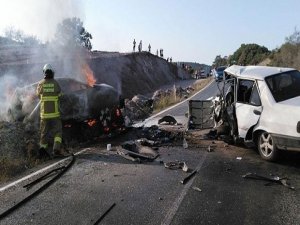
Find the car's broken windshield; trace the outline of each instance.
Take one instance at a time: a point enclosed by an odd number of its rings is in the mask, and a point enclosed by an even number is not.
[[[284,101],[288,99],[300,96],[300,87],[299,89],[300,83],[300,72],[298,71],[290,71],[292,72],[288,72],[276,75],[270,76],[266,78],[266,81],[274,98],[276,102]]]

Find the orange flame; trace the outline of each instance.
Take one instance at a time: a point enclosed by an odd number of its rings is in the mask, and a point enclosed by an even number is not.
[[[83,63],[81,67],[82,74],[85,76],[86,81],[89,86],[93,87],[96,82],[96,79],[95,79],[93,71],[92,71],[87,63]]]
[[[90,127],[94,126],[97,122],[96,119],[91,119],[87,121],[87,123]]]

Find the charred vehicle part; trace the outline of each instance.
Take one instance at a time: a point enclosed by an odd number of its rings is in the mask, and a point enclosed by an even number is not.
[[[284,68],[257,66],[231,66],[224,71],[225,77],[225,81],[222,88],[220,97],[215,99],[214,114],[214,119],[217,126],[221,124],[229,129],[230,134],[235,142],[239,140],[256,145],[261,157],[266,160],[273,161],[279,158],[279,150],[291,150],[300,151],[300,131],[299,133],[300,109],[300,91],[299,87],[300,83],[300,72],[291,68]]]
[[[63,95],[60,99],[59,106],[64,129],[67,130],[75,125],[80,130],[93,127],[87,134],[92,132],[93,128],[94,129],[97,134],[106,133],[124,128],[124,120],[121,109],[120,107],[124,106],[122,99],[116,89],[109,85],[105,84],[94,84],[92,87],[88,85],[72,79],[66,78],[56,78],[63,91]],[[38,123],[39,109],[39,101],[35,93],[37,83],[25,87],[16,89],[11,102],[11,105],[8,111],[8,116],[11,121],[29,121],[36,124]]]

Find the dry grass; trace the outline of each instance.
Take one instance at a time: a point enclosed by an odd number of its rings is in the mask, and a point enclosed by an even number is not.
[[[185,99],[177,95],[171,94],[173,95],[165,96],[163,97],[154,103],[154,111],[152,112],[156,113],[179,102]],[[191,94],[190,92],[190,96],[204,88],[206,85],[210,83],[213,78],[212,76],[208,77],[208,78],[200,80],[199,81],[194,83],[192,86],[194,89],[194,90]]]
[[[157,101],[154,104],[154,108],[153,106],[154,111],[152,112],[156,113],[164,109],[181,101],[180,97],[179,96],[171,95],[169,96],[165,96],[161,98]]]
[[[193,84],[194,91],[191,94],[191,95],[201,90],[209,84],[214,78],[211,76],[205,79],[199,81],[201,82],[197,82]]]
[[[14,159],[5,157],[1,157],[3,158],[0,158],[0,172],[1,170],[0,177],[0,182],[4,182],[7,181],[12,177],[16,176],[16,175],[21,173],[25,170],[29,168],[31,168],[38,164],[37,160],[30,159]]]

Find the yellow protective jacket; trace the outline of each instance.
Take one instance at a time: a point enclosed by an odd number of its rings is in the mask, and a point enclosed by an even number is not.
[[[47,119],[56,118],[60,117],[60,113],[59,111],[58,104],[59,97],[61,94],[61,89],[59,85],[55,79],[42,79],[44,80],[40,81],[37,87],[36,93],[40,99],[41,103],[40,108],[40,117],[43,119]]]

